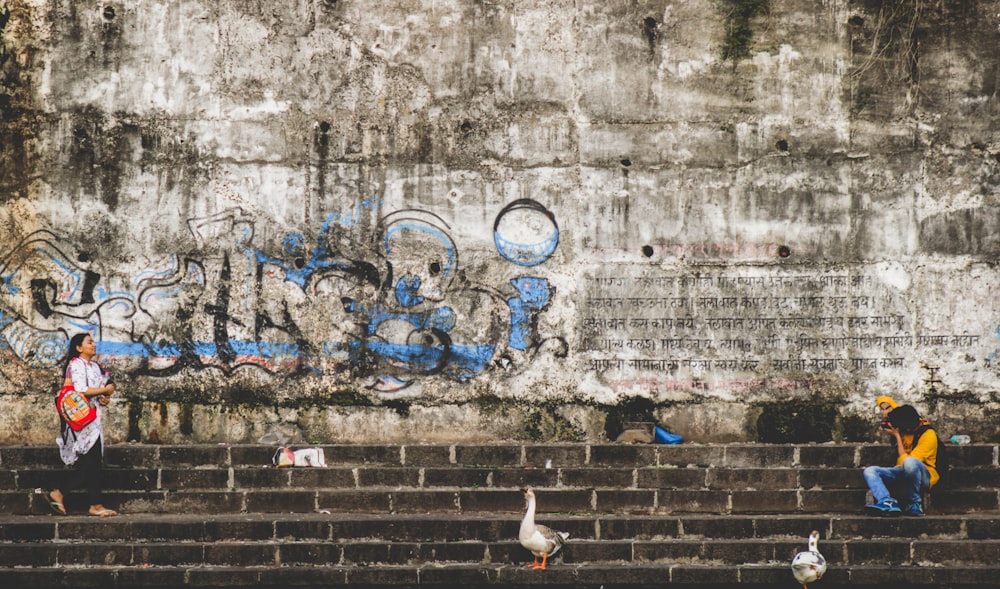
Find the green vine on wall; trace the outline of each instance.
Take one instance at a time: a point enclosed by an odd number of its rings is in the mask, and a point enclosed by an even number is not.
[[[852,46],[857,64],[851,74],[857,81],[855,92],[855,107],[865,108],[879,88],[903,87],[907,92],[907,102],[912,103],[918,94],[920,79],[919,71],[920,45],[923,38],[927,33],[933,19],[942,17],[946,7],[943,0],[862,0],[855,2],[858,12],[848,21],[856,31]]]
[[[754,37],[754,32],[751,25],[754,18],[767,13],[770,8],[770,0],[716,0],[717,6],[725,18],[725,36],[722,48],[722,60],[731,60],[735,62],[750,56]]]
[[[3,37],[5,31],[11,15],[11,9],[5,4],[0,5],[0,66],[3,66],[9,57],[7,53]]]

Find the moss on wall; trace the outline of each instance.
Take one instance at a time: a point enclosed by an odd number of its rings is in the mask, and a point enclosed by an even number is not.
[[[717,7],[724,16],[725,20],[725,34],[723,44],[721,48],[722,59],[735,62],[749,57],[753,47],[754,35],[753,27],[757,17],[767,13],[770,7],[770,0],[717,0]]]
[[[542,405],[532,410],[521,423],[521,432],[517,439],[523,439],[535,442],[579,442],[586,441],[587,437],[584,431],[558,413],[557,407]]]

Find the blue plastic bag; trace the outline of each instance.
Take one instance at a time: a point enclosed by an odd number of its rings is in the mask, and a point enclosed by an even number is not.
[[[658,426],[654,426],[655,430],[655,442],[662,444],[678,444],[683,441],[683,437],[669,432]]]

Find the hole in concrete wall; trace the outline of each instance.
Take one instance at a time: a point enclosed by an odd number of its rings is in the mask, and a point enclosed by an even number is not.
[[[790,248],[786,245],[782,245],[778,247],[777,253],[780,258],[786,258],[790,256]]]
[[[410,413],[410,408],[412,404],[411,402],[400,400],[390,400],[382,403],[382,406],[392,410],[401,417],[408,417]]]
[[[615,406],[608,407],[606,412],[605,433],[609,440],[616,440],[624,429],[624,422],[655,422],[655,406],[652,400],[641,397],[632,397]]]
[[[865,21],[864,18],[858,15],[853,15],[855,16],[850,17],[849,21],[848,21],[850,25],[859,27],[864,25]]]
[[[631,166],[632,164],[631,160],[626,158],[621,160],[620,161],[621,165],[627,167]]]
[[[295,258],[293,263],[294,265],[297,269],[301,269],[305,266],[306,262],[303,258],[299,257],[300,258]]]
[[[765,404],[761,406],[761,412],[756,424],[757,442],[770,443],[799,443],[832,441],[834,428],[838,414],[837,407],[834,403],[821,404],[811,401],[785,401]]]
[[[81,262],[89,262],[91,259],[90,253],[82,252],[78,254],[78,261]]]
[[[327,133],[330,131],[331,127],[330,123],[323,121],[325,122],[320,122],[319,127],[320,131],[323,133]]]
[[[787,140],[783,139],[779,139],[775,144],[776,148],[781,151],[786,152],[788,151],[789,147]]]
[[[464,121],[460,124],[460,128],[461,132],[465,133],[469,133],[472,129],[472,124],[468,121]]]
[[[857,415],[846,415],[841,418],[842,439],[846,442],[862,442],[875,441],[872,437],[878,433],[878,428],[874,426],[871,419]]]
[[[648,258],[652,256],[654,252],[654,249],[649,245],[644,245],[641,250],[643,255]]]
[[[440,263],[436,262],[432,262],[429,266],[429,271],[432,276],[438,275],[441,271],[441,267]]]
[[[106,6],[103,10],[103,17],[107,20],[112,20],[116,17],[116,12],[113,6]]]

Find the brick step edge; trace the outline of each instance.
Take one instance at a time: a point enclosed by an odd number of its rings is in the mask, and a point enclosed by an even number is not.
[[[455,490],[427,490],[283,489],[263,491],[247,490],[223,491],[192,490],[105,492],[105,504],[126,513],[306,513],[329,511],[356,513],[523,513],[523,498],[519,492],[469,489]],[[540,498],[539,513],[552,514],[790,514],[859,513],[867,499],[867,490],[788,490],[784,491],[704,490],[650,490],[608,489],[566,491],[549,501]],[[1000,489],[975,491],[956,491],[939,499],[933,496],[926,507],[929,514],[1000,513]],[[45,493],[32,491],[0,492],[0,514],[37,514],[50,513]],[[79,495],[69,495],[66,502],[69,511],[80,510]]]
[[[436,565],[357,567],[332,566],[276,567],[124,567],[106,566],[0,569],[0,586],[45,589],[52,587],[101,587],[107,589],[140,589],[152,587],[193,588],[242,587],[341,587],[345,585],[392,587],[475,587],[500,584],[506,588],[548,586],[596,589],[602,586],[627,587],[650,587],[674,584],[720,587],[732,585],[768,587],[797,587],[788,565],[700,565],[652,563],[648,564],[552,565],[545,571],[532,570],[522,565]],[[933,566],[860,566],[830,567],[822,580],[823,588],[914,585],[927,589],[959,586],[976,587],[995,587],[1000,574],[1000,565]]]
[[[99,564],[122,567],[289,566],[312,566],[323,563],[334,563],[341,566],[440,566],[461,564],[483,566],[527,564],[533,558],[514,538],[498,541],[387,542],[370,539],[343,541],[310,540],[306,541],[158,542],[65,541],[0,544],[3,567],[78,567]],[[571,539],[566,548],[550,561],[554,565],[592,566],[615,564],[642,565],[696,565],[709,562],[714,566],[783,566],[805,547],[803,539],[697,540],[680,539],[658,540],[576,540]],[[820,547],[830,567],[857,566],[920,566],[928,563],[971,566],[995,561],[1000,544],[998,540],[879,540],[824,541]]]
[[[338,539],[375,538],[388,542],[433,542],[462,540],[499,541],[515,538],[520,520],[519,516],[397,514],[389,516],[375,514],[298,514],[126,514],[113,518],[96,518],[84,515],[58,516],[0,516],[0,542],[106,542],[124,539],[149,538],[166,541],[215,541],[228,542],[245,540],[279,542],[289,539],[334,541]],[[737,515],[721,516],[701,514],[660,516],[557,516],[540,518],[539,522],[570,534],[574,540],[638,541],[663,539],[720,540],[793,540],[800,543],[810,530],[820,530],[825,542],[857,542],[873,538],[877,541],[1000,540],[1000,514],[970,514],[959,516],[928,516],[921,518],[874,518],[863,515]]]
[[[685,466],[690,464],[726,467],[794,467],[801,466],[860,467],[870,464],[882,464],[892,449],[884,443],[792,444],[765,444],[743,443],[721,444],[642,445],[598,443],[559,444],[387,444],[321,444],[328,464],[393,464],[401,466],[522,466],[539,468],[550,462],[554,466]],[[193,466],[215,465],[225,466],[270,464],[276,447],[259,444],[216,444],[172,445],[112,444],[107,446],[105,464],[138,467],[154,465]],[[55,444],[31,446],[0,445],[0,465],[10,469],[26,465],[60,465]],[[1000,445],[993,443],[950,446],[953,466],[1000,467]],[[311,445],[294,444],[295,449]]]

